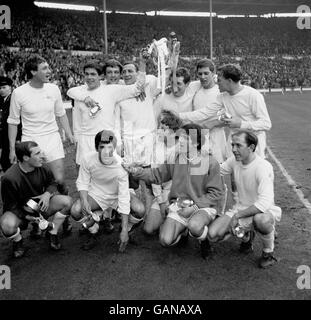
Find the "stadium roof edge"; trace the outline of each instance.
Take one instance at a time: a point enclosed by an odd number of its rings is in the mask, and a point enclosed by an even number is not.
[[[281,13],[293,13],[297,11],[298,6],[303,5],[307,5],[311,8],[311,0],[232,0],[212,0],[213,6],[213,12],[224,15],[225,14],[248,14]],[[106,0],[106,6],[107,10],[116,11],[133,11],[137,12],[160,11],[205,11],[209,11],[209,0]],[[102,9],[103,4],[103,0],[38,0],[42,2],[51,2],[81,5],[90,5]]]

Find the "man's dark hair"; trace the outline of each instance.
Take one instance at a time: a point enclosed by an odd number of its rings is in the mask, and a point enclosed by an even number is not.
[[[123,69],[124,67],[125,66],[131,64],[135,66],[135,69],[137,73],[139,69],[138,64],[133,61],[127,61],[123,63]]]
[[[207,59],[202,59],[198,61],[196,67],[196,71],[198,71],[198,69],[208,67],[212,73],[213,72],[215,71],[215,64],[211,61],[213,60]]]
[[[242,72],[240,66],[236,64],[227,64],[220,67],[219,67],[217,71],[220,72],[225,79],[230,79],[234,82],[237,82],[241,80],[242,76]]]
[[[13,83],[12,79],[11,79],[8,77],[0,76],[0,86],[4,86],[8,85],[8,86],[12,87]]]
[[[85,70],[88,68],[92,68],[96,70],[99,76],[100,75],[103,73],[103,66],[96,60],[90,60],[92,61],[88,61],[83,67],[83,71],[85,74]]]
[[[183,123],[183,121],[175,114],[172,111],[168,110],[162,110],[159,116],[159,122],[167,126],[172,130],[175,132],[182,127]]]
[[[98,149],[99,145],[101,142],[105,144],[106,144],[112,143],[115,149],[116,148],[117,142],[117,140],[113,132],[109,130],[103,130],[99,132],[98,132],[95,137],[95,146],[96,150]]]
[[[38,71],[38,66],[39,64],[47,62],[44,58],[36,54],[30,57],[25,64],[25,72],[28,79],[32,79],[33,75],[31,72],[32,71]]]
[[[182,133],[186,133],[191,138],[192,142],[193,143],[197,143],[197,150],[199,150],[200,151],[202,147],[205,143],[205,136],[203,132],[203,128],[199,125],[198,124],[190,123],[191,124],[187,124],[181,127],[181,129],[178,133],[179,137]]]
[[[121,73],[123,69],[123,68],[122,64],[118,61],[114,59],[110,59],[106,61],[104,67],[103,66],[103,71],[104,75],[106,75],[106,71],[108,67],[115,68],[113,67],[118,67],[120,72]]]
[[[15,144],[15,151],[18,161],[23,162],[23,156],[27,156],[30,157],[31,155],[31,151],[30,149],[34,147],[37,147],[38,145],[36,142],[32,141],[25,141],[23,142],[19,142]]]
[[[239,136],[244,135],[245,141],[248,147],[252,145],[254,145],[254,147],[253,151],[255,151],[258,143],[258,138],[255,133],[252,132],[248,130],[240,130],[232,134],[232,138],[234,136]]]
[[[183,81],[185,85],[189,83],[191,78],[190,73],[191,72],[187,69],[183,67],[181,67],[176,70],[176,77],[184,77]],[[171,79],[173,77],[173,73],[172,71],[169,78]]]

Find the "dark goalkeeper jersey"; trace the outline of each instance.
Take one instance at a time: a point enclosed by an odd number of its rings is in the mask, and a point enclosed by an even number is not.
[[[53,174],[48,166],[44,165],[41,167],[37,168],[36,167],[34,171],[26,173],[21,170],[18,164],[14,164],[11,168],[8,169],[2,178],[1,185],[1,192],[3,204],[3,212],[10,211],[20,216],[22,210],[23,212],[23,207],[30,198],[40,195],[47,191],[51,193],[51,194],[57,191],[57,185],[54,178]]]

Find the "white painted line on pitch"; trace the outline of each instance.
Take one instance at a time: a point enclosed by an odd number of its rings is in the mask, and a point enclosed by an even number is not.
[[[293,188],[299,199],[302,203],[308,210],[309,214],[311,214],[311,205],[309,201],[305,197],[302,191],[301,190],[296,188],[297,184],[288,173],[281,163],[276,157],[272,151],[268,146],[267,149],[267,150],[269,154],[273,160],[277,165],[285,178],[286,178],[289,185]]]

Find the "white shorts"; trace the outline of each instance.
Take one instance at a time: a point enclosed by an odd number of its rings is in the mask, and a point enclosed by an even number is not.
[[[244,229],[249,230],[253,228],[253,220],[254,216],[249,216],[251,217],[241,218],[238,221],[238,222]],[[280,221],[282,212],[281,213],[281,208],[277,206],[273,206],[265,213],[270,213],[272,216],[274,220],[274,226],[276,221]],[[230,209],[224,214],[232,218],[233,216],[237,211],[237,209]]]
[[[217,163],[223,163],[226,158],[227,153],[226,152],[226,145],[227,143],[225,133],[223,128],[213,128],[213,129],[206,133],[205,136],[205,142],[201,149],[201,151],[212,154],[214,158],[219,162]]]
[[[167,217],[179,222],[185,226],[188,227],[188,224],[190,220],[194,214],[187,218],[185,218],[181,216],[175,211],[173,211],[169,210]],[[212,208],[199,208],[200,214],[206,214],[214,220],[216,217],[217,213],[216,209]],[[204,212],[204,213],[202,212],[203,210]]]
[[[95,146],[95,135],[88,135],[78,134],[80,135],[76,135],[77,143],[76,158],[76,162],[79,166],[80,165],[82,160],[85,156],[91,152],[92,152],[96,151]]]
[[[43,152],[46,159],[46,162],[51,162],[65,157],[64,153],[63,144],[59,133],[58,131],[47,135],[39,136],[33,136],[31,137],[22,135],[22,142],[25,141],[33,141],[37,143]]]
[[[89,195],[92,199],[93,198],[103,211],[105,211],[109,208],[115,209],[115,211],[118,207],[118,199],[105,199],[102,197],[97,196],[91,193],[89,193]]]

